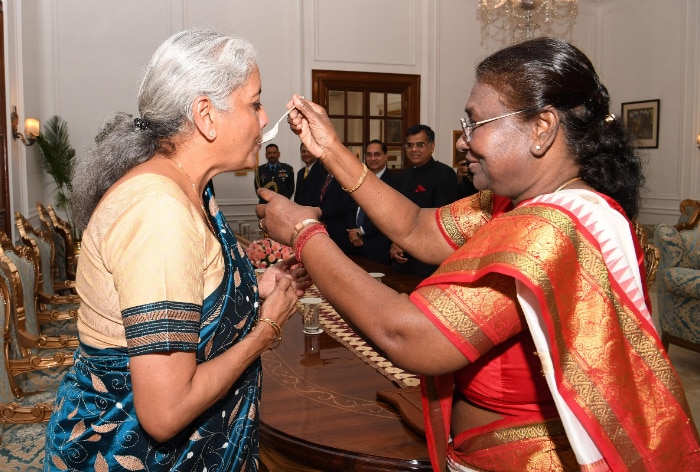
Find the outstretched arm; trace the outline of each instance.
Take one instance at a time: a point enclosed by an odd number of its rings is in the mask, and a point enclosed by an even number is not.
[[[342,317],[375,346],[389,359],[398,366],[415,373],[430,375],[452,372],[466,365],[468,361],[449,341],[419,308],[413,304],[407,295],[399,293],[372,278],[367,272],[348,258],[326,234],[314,234],[303,246],[301,257],[304,266],[319,289]],[[291,223],[319,217],[319,208],[300,206],[273,192],[262,189],[258,194],[269,202],[257,206],[256,211],[272,238],[278,240],[290,240],[292,229]]]
[[[454,251],[444,239],[436,223],[435,209],[421,209],[403,195],[384,183],[371,172],[367,171],[363,165],[340,141],[324,109],[318,105],[295,95],[288,105],[296,108],[287,117],[292,130],[297,133],[310,152],[319,158],[321,162],[345,189],[356,189],[350,194],[380,230],[389,238],[405,250],[426,263],[439,264]]]

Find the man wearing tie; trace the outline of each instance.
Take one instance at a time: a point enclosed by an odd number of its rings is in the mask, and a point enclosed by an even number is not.
[[[321,212],[320,221],[325,224],[329,236],[338,246],[344,253],[349,254],[353,249],[348,238],[347,227],[347,214],[354,205],[354,201],[348,193],[344,191],[339,183],[331,174],[327,174],[320,193],[320,204]]]
[[[307,149],[303,142],[300,147],[301,160],[304,162],[305,166],[297,172],[296,191],[294,197],[294,201],[298,204],[308,206],[320,206],[320,199],[321,191],[326,179],[327,171]]]
[[[268,163],[259,166],[256,170],[254,185],[256,192],[259,187],[268,188],[288,198],[291,198],[295,188],[294,179],[294,172],[291,165],[279,162],[280,153],[277,145],[273,143],[266,145],[265,154]],[[260,203],[265,203],[264,199],[259,199]]]
[[[350,243],[355,247],[356,253],[368,259],[387,265],[391,265],[390,251],[391,241],[379,231],[358,205],[355,203],[348,214],[348,235]],[[394,186],[395,176],[387,167],[388,153],[387,145],[380,140],[374,138],[367,146],[365,156],[365,163],[370,171],[390,186]]]

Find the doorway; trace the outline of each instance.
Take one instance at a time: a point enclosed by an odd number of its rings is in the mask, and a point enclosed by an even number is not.
[[[343,144],[361,161],[367,143],[373,139],[379,139],[387,143],[389,158],[387,165],[392,171],[399,171],[406,167],[403,151],[403,138],[407,129],[413,125],[419,123],[420,111],[420,76],[416,75],[346,71],[312,70],[313,95],[312,100],[325,108]]]

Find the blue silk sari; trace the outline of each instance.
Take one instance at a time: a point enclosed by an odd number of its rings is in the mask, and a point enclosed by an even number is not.
[[[251,364],[231,388],[227,395],[171,440],[160,443],[144,432],[136,417],[129,368],[129,353],[124,349],[96,349],[83,345],[76,353],[74,368],[67,374],[57,393],[56,408],[47,429],[45,471],[85,470],[108,471],[258,471],[258,409],[261,381],[261,363],[259,358]],[[167,301],[131,308],[122,312],[123,317],[152,313],[159,310],[177,310],[191,313],[199,328],[199,340],[196,347],[198,364],[220,355],[249,333],[255,325],[259,300],[253,268],[213,199],[211,182],[204,191],[204,202],[225,259],[224,277],[217,289],[203,301],[203,306]],[[164,322],[152,318],[138,327],[151,333],[173,329],[172,320]],[[176,341],[147,345],[142,353],[163,352],[183,349]]]

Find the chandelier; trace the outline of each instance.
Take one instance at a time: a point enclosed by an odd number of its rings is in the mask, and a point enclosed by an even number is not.
[[[542,35],[570,34],[572,30],[577,14],[577,0],[479,0],[482,35],[482,39],[490,37],[504,41],[509,38],[512,43]]]

